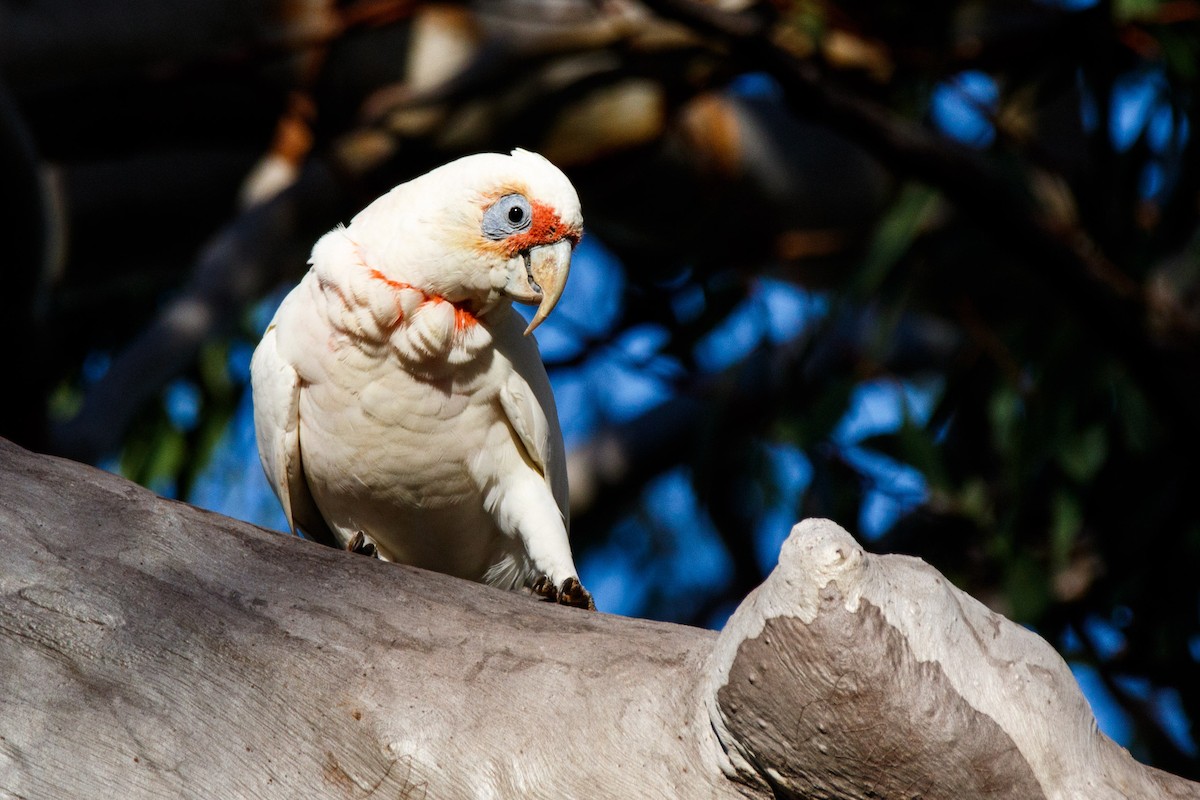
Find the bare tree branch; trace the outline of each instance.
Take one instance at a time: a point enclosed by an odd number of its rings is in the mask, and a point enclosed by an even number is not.
[[[64,460],[37,456],[0,440],[0,539],[6,554],[0,578],[0,793],[16,797],[593,797],[1090,798],[1200,798],[1200,786],[1141,765],[1095,729],[1094,720],[1066,665],[1042,639],[983,608],[918,559],[867,555],[835,524],[817,519],[796,526],[771,577],[745,600],[720,634],[551,606],[523,596],[317,546],[154,496],[121,478]]]

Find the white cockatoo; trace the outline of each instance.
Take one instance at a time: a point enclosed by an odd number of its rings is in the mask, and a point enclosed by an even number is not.
[[[583,232],[577,192],[562,172],[538,154],[515,149],[511,155],[483,154],[461,158],[391,190],[315,243],[309,272],[284,300],[254,354],[251,369],[257,443],[263,466],[291,524],[316,540],[504,588],[525,588],[569,606],[595,607],[579,581],[568,542],[568,493],[564,447],[550,384],[531,331],[551,312],[565,287],[571,255]],[[530,326],[511,308],[513,301],[539,305]]]

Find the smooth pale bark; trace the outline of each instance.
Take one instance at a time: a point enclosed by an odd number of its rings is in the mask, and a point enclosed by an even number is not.
[[[816,797],[1200,797],[1200,786],[1140,765],[1100,733],[1066,666],[1042,640],[979,606],[918,560],[866,555],[843,530],[824,520],[797,525],[772,576],[743,603],[721,634],[547,605],[529,598],[317,546],[161,498],[116,476],[0,444],[0,798],[226,797],[635,798]]]

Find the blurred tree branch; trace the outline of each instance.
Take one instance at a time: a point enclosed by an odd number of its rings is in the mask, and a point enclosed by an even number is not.
[[[1091,236],[1075,224],[1040,213],[1025,187],[1018,187],[974,153],[901,118],[885,108],[841,86],[811,58],[799,58],[778,42],[773,14],[761,4],[740,12],[729,12],[696,0],[646,0],[646,5],[660,13],[727,42],[742,63],[761,68],[778,79],[796,112],[814,115],[865,147],[889,167],[935,186],[992,236],[993,241],[1025,261],[1025,269],[1037,266],[1039,279],[1088,324],[1091,334],[1125,356],[1125,360],[1154,391],[1157,403],[1169,410],[1177,424],[1194,435],[1200,431],[1200,417],[1189,399],[1200,393],[1200,374],[1186,365],[1200,360],[1200,331],[1187,314],[1171,305],[1148,308],[1145,289],[1107,258]]]
[[[345,195],[320,161],[310,162],[296,182],[276,196],[241,213],[206,245],[198,258],[190,278],[177,295],[163,307],[157,318],[122,351],[111,367],[86,393],[82,408],[74,417],[52,429],[51,445],[55,451],[79,460],[94,461],[117,448],[135,415],[174,377],[195,361],[202,344],[230,330],[239,315],[284,273],[296,254],[290,242],[335,217]]]

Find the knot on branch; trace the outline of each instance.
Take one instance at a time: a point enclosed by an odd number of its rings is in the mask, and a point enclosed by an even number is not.
[[[779,566],[733,615],[719,637],[708,665],[706,704],[719,743],[722,769],[732,778],[782,797],[834,796],[839,797],[1011,798],[1152,796],[1162,785],[1096,728],[1090,709],[1065,663],[1044,640],[971,599],[921,560],[896,555],[870,556],[840,527],[826,520],[809,520],[796,526],[783,546]]]

